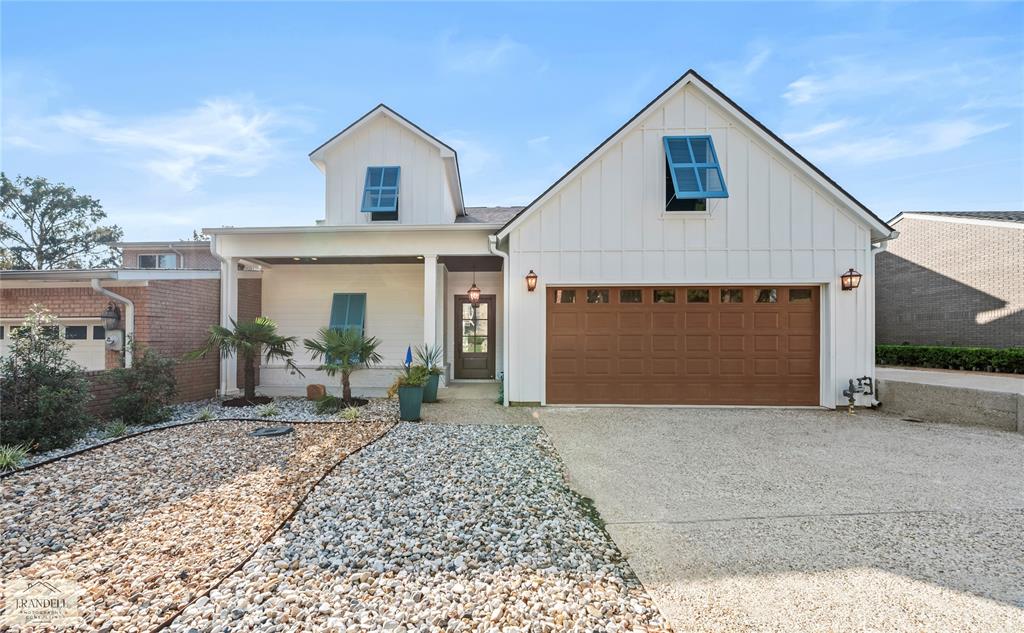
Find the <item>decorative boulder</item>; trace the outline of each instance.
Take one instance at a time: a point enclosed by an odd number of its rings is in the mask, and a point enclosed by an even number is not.
[[[324,398],[327,394],[325,385],[320,384],[311,384],[307,385],[306,394],[307,400],[314,401],[318,401]]]

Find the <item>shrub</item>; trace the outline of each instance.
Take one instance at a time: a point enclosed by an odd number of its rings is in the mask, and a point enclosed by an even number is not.
[[[213,412],[209,407],[205,407],[198,414],[195,419],[199,421],[209,421],[215,419],[215,416]]]
[[[366,337],[359,329],[351,328],[341,330],[326,328],[321,328],[315,339],[304,339],[304,345],[314,359],[322,363],[317,369],[331,376],[340,375],[342,398],[347,404],[353,401],[350,383],[350,377],[353,372],[364,367],[368,368],[382,362],[382,357],[376,350],[380,343],[375,337]]]
[[[316,401],[315,406],[316,412],[319,414],[325,414],[334,413],[340,411],[347,406],[342,398],[339,398],[330,394],[326,394],[324,397]]]
[[[342,411],[342,418],[347,421],[354,422],[358,420],[360,413],[359,407],[349,406]]]
[[[387,392],[387,397],[392,398],[397,394],[400,387],[405,386],[414,386],[421,387],[425,385],[429,379],[430,373],[427,367],[420,365],[413,365],[406,368],[406,370],[398,374],[393,383]]]
[[[14,470],[20,467],[27,457],[29,453],[29,447],[26,445],[0,445],[0,472]]]
[[[44,307],[33,305],[22,327],[12,328],[10,353],[0,361],[0,391],[3,401],[0,411],[0,435],[5,441],[42,451],[68,446],[81,436],[92,421],[87,409],[91,396],[89,383],[79,366],[66,357],[71,345],[60,337],[56,321]]]
[[[118,395],[111,401],[110,412],[113,417],[122,419],[126,424],[147,425],[163,421],[169,416],[170,411],[169,407],[176,392],[176,379],[173,372],[175,361],[161,355],[151,348],[136,345],[132,368],[115,369],[108,372],[108,379],[117,387]]]
[[[876,364],[881,365],[917,367],[1024,374],[1024,348],[1007,348],[1003,349],[985,348],[951,347],[916,345],[877,345],[876,350]]]
[[[263,418],[274,418],[280,414],[280,410],[276,405],[271,403],[258,407],[256,410],[257,415]]]
[[[127,425],[122,420],[118,419],[109,423],[103,430],[103,437],[106,439],[110,439],[123,436],[127,433]]]

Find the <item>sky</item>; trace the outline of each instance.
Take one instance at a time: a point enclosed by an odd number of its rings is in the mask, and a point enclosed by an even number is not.
[[[43,176],[97,198],[128,240],[182,239],[201,226],[307,225],[324,216],[324,179],[307,154],[381,101],[457,149],[467,206],[527,204],[691,66],[885,219],[907,210],[1018,210],[1024,208],[1024,3],[746,3],[574,4],[124,3],[4,3],[0,4],[2,99],[0,162],[5,174]]]

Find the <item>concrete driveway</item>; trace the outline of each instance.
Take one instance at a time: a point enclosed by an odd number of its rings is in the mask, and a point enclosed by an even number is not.
[[[1024,435],[943,425],[909,423],[867,412],[851,417],[843,413],[809,410],[545,408],[524,416],[544,425],[566,465],[573,487],[594,500],[614,540],[678,631],[1024,631]]]

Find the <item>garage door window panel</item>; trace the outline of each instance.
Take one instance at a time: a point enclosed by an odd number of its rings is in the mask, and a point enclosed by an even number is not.
[[[777,303],[777,289],[773,288],[763,288],[761,289],[757,289],[755,293],[756,298],[755,303],[765,303],[772,304]]]
[[[610,293],[608,289],[588,289],[586,292],[586,302],[589,304],[607,304],[610,300]]]
[[[700,289],[693,288],[686,290],[686,303],[709,303],[710,299],[710,293],[709,289],[703,288]]]
[[[640,289],[623,289],[619,291],[619,302],[625,304],[643,304],[643,291]]]
[[[723,288],[720,292],[720,302],[723,304],[736,304],[743,303],[743,289],[727,288]]]
[[[812,294],[812,290],[809,288],[791,288],[789,291],[789,303],[811,303],[813,299]]]
[[[65,340],[87,340],[87,335],[88,327],[83,325],[65,326]]]

